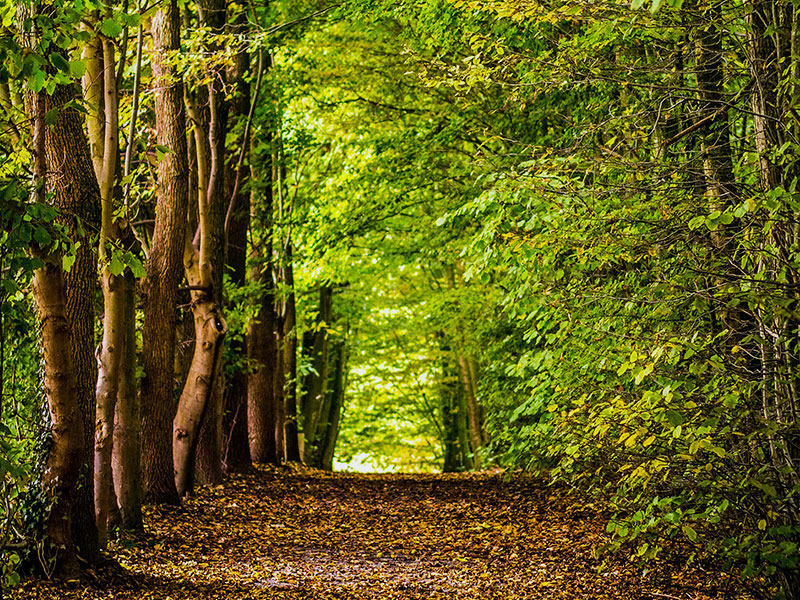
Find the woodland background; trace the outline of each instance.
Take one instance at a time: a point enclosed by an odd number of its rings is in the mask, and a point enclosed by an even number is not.
[[[14,586],[25,562],[67,578],[97,559],[114,530],[141,527],[141,503],[176,503],[197,484],[213,484],[248,464],[299,461],[326,470],[336,463],[366,469],[525,469],[607,499],[612,547],[642,561],[658,560],[665,538],[682,538],[701,556],[716,555],[746,576],[775,584],[786,598],[799,597],[798,296],[798,197],[800,9],[789,0],[581,1],[461,0],[316,2],[300,0],[244,3],[222,0],[3,2],[0,35],[0,358],[0,586]]]

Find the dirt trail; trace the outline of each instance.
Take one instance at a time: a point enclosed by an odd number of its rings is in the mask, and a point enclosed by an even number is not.
[[[86,582],[57,584],[30,580],[10,596],[19,600],[91,598],[186,600],[190,599],[333,598],[443,598],[528,598],[581,600],[585,598],[666,599],[722,599],[727,576],[677,564],[660,564],[656,577],[617,555],[602,572],[591,548],[604,542],[604,522],[592,505],[576,505],[556,490],[528,481],[504,482],[501,477],[488,475],[354,475],[260,470],[232,477],[225,487],[203,490],[180,508],[157,507],[147,511],[146,534],[122,544],[115,554],[121,567],[103,567],[89,573]]]

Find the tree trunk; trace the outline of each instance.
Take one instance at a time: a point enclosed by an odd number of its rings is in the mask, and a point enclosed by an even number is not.
[[[705,192],[712,210],[723,210],[734,203],[737,197],[730,143],[730,130],[725,91],[721,21],[719,5],[709,5],[695,31],[696,78],[701,106],[697,119],[708,121],[699,131],[703,146],[703,169],[705,177]]]
[[[228,73],[228,79],[235,92],[230,104],[231,131],[240,131],[237,140],[241,159],[236,164],[231,160],[226,163],[225,184],[225,196],[228,200],[228,213],[226,217],[226,263],[229,267],[230,279],[233,288],[246,285],[248,232],[250,225],[250,193],[245,189],[250,177],[249,162],[244,160],[249,154],[250,139],[249,132],[249,120],[251,100],[250,87],[245,77],[249,69],[249,53],[245,51],[237,54]],[[249,375],[244,369],[240,368],[234,374],[224,396],[223,411],[223,432],[226,438],[223,457],[226,471],[245,470],[251,463],[250,448],[248,438],[248,399]],[[242,10],[231,28],[236,34],[246,34],[248,30],[247,12]],[[231,352],[242,358],[249,353],[246,340],[231,341]]]
[[[175,413],[174,378],[176,304],[185,240],[185,231],[188,197],[188,172],[183,93],[183,84],[177,71],[168,62],[170,53],[180,47],[180,23],[176,0],[166,0],[164,6],[153,17],[151,27],[153,39],[153,75],[155,82],[155,106],[157,142],[171,150],[158,164],[158,182],[155,226],[147,268],[146,296],[144,308],[143,351],[144,379],[142,383],[141,409],[142,457],[145,497],[148,502],[177,504],[179,499],[175,485],[171,443],[172,421]]]
[[[335,350],[333,350],[334,360],[332,380],[329,392],[330,400],[330,409],[327,416],[326,433],[322,447],[320,467],[325,470],[331,471],[339,429],[345,394],[347,375],[347,345],[345,339],[337,341]]]
[[[301,461],[298,433],[297,410],[297,347],[296,324],[296,311],[294,289],[291,237],[289,236],[286,243],[284,257],[285,261],[283,283],[290,290],[285,301],[284,310],[282,339],[284,396],[284,434],[285,456],[287,461],[296,462]]]
[[[140,409],[136,371],[136,358],[135,301],[136,279],[129,269],[124,275],[124,349],[125,355],[120,375],[115,423],[112,460],[115,491],[120,511],[120,524],[123,529],[139,531],[143,528],[141,505],[142,498]]]
[[[473,465],[475,469],[480,469],[480,460],[476,451],[484,445],[483,426],[480,407],[477,400],[474,371],[474,360],[471,364],[470,358],[459,352],[458,359],[459,366],[463,387],[463,393],[465,401],[465,406],[468,420],[469,438],[470,444],[473,450]]]
[[[194,241],[186,238],[184,267],[191,294],[195,336],[194,353],[173,424],[173,455],[176,486],[180,496],[191,492],[195,481],[199,440],[205,440],[199,462],[204,483],[218,483],[222,480],[221,439],[221,387],[218,379],[221,375],[221,354],[227,327],[219,300],[222,284],[222,270],[212,265],[224,265],[224,225],[226,204],[223,196],[224,138],[226,129],[227,111],[222,92],[213,81],[208,88],[209,121],[206,129],[204,118],[195,102],[189,100],[189,111],[195,125],[194,136],[197,158],[197,200],[198,230]],[[209,19],[213,12],[206,5],[201,12],[201,18]]]
[[[470,445],[469,430],[467,414],[467,406],[466,397],[463,387],[457,383],[453,386],[456,400],[455,404],[456,410],[456,422],[458,433],[458,440],[461,456],[461,463],[466,470],[470,470],[474,469],[473,451]],[[454,364],[452,368],[453,375],[457,377],[457,366]]]
[[[48,429],[52,439],[41,484],[43,490],[50,502],[49,511],[45,520],[45,536],[53,555],[57,574],[66,578],[76,577],[80,570],[71,533],[72,505],[84,455],[85,438],[78,403],[76,376],[73,360],[70,325],[66,312],[65,287],[62,277],[60,254],[42,252],[39,257],[45,265],[34,273],[33,290],[42,326],[42,341],[44,364],[44,388],[48,403],[49,423]],[[94,518],[87,521],[94,524]]]
[[[41,336],[44,365],[44,391],[47,399],[49,421],[47,425],[51,439],[41,479],[42,490],[49,500],[47,514],[44,518],[44,533],[55,562],[56,573],[67,578],[76,577],[80,570],[73,538],[71,523],[75,493],[84,459],[85,436],[79,404],[71,325],[67,314],[65,285],[60,254],[46,249],[33,248],[33,252],[44,264],[34,272],[32,286],[42,328]],[[48,97],[44,91],[28,96],[27,111],[33,123],[34,182],[37,196],[47,189],[48,156],[53,152],[47,152],[48,137],[44,120],[48,110]],[[95,519],[89,518],[88,523],[93,524]]]
[[[311,466],[320,467],[321,452],[320,441],[318,431],[323,415],[327,418],[325,411],[325,402],[327,394],[330,350],[330,342],[328,330],[331,326],[332,316],[332,297],[333,291],[331,285],[324,285],[320,288],[319,297],[319,308],[317,316],[315,330],[311,332],[312,338],[309,357],[312,362],[313,370],[305,377],[302,389],[303,407],[304,455],[304,461]]]
[[[210,285],[210,293],[203,299],[217,304],[214,310],[222,321],[223,274],[226,255],[224,224],[228,203],[225,193],[225,144],[229,107],[226,98],[226,70],[215,65],[209,71],[207,87],[208,124],[204,132],[207,139],[207,179],[204,187],[205,199],[197,198],[206,205],[200,207],[200,232],[198,266],[207,260],[211,269],[207,274],[201,265],[198,274],[202,286]],[[200,483],[215,485],[222,483],[224,476],[222,456],[223,438],[222,430],[223,393],[224,375],[221,368],[222,347],[216,352],[217,360],[213,365],[204,363],[206,367],[214,370],[205,375],[214,383],[203,408],[205,418],[201,418],[196,449],[193,456],[195,476]],[[201,25],[210,29],[213,35],[223,35],[227,19],[226,0],[202,0],[196,4]],[[204,48],[211,56],[223,50],[215,37]],[[216,342],[221,346],[225,340],[224,333]],[[205,122],[197,121],[194,126],[205,127]],[[196,342],[200,340],[200,333],[195,329]]]
[[[778,188],[790,190],[797,180],[798,170],[796,161],[786,160],[780,149],[785,141],[793,139],[792,127],[797,127],[787,112],[792,111],[796,100],[798,63],[797,49],[798,21],[796,6],[771,0],[754,0],[745,7],[748,38],[747,54],[752,82],[753,135],[759,162],[760,192],[765,195]],[[792,311],[770,311],[762,304],[754,310],[761,338],[762,415],[765,422],[777,425],[777,431],[768,435],[765,453],[771,460],[775,477],[774,483],[780,498],[788,498],[800,483],[795,465],[800,461],[800,436],[797,425],[800,408],[797,397],[798,381],[797,339],[800,334],[800,322]],[[797,287],[800,280],[795,258],[800,237],[797,210],[788,207],[773,216],[763,243],[765,248],[756,268],[769,279],[783,271],[786,278],[785,298],[796,307],[798,300]],[[777,570],[787,600],[800,599],[800,575],[795,567]],[[800,518],[797,502],[787,502],[782,505],[780,518],[776,524],[788,528],[794,527]],[[797,535],[789,534],[788,541],[797,542]],[[776,336],[768,334],[768,330],[782,333]]]
[[[259,278],[266,286],[261,298],[261,307],[255,320],[248,327],[247,342],[248,356],[254,367],[248,378],[248,418],[250,453],[254,462],[263,463],[279,464],[279,455],[276,432],[278,422],[276,406],[277,393],[276,378],[279,367],[279,341],[277,335],[278,318],[274,307],[273,286],[267,280],[271,280],[272,276],[267,265],[255,268],[253,278]]]
[[[69,231],[71,239],[81,243],[76,252],[76,260],[64,277],[66,300],[66,313],[72,332],[71,344],[76,377],[78,400],[84,431],[83,457],[80,477],[73,507],[73,539],[82,557],[92,564],[100,559],[97,532],[95,524],[93,472],[94,456],[95,389],[97,378],[94,337],[95,312],[94,306],[97,283],[97,261],[88,236],[98,231],[99,215],[99,189],[94,173],[80,113],[73,109],[64,109],[65,105],[75,98],[75,87],[71,85],[57,87],[51,96],[45,96],[46,112],[58,110],[55,126],[45,128],[45,149],[48,167],[48,189],[53,195],[53,201]]]
[[[96,528],[94,524],[93,463],[93,439],[94,435],[96,366],[94,355],[94,302],[97,283],[97,264],[88,236],[99,231],[99,188],[94,174],[81,113],[65,106],[76,97],[75,85],[55,85],[51,93],[29,93],[28,115],[33,119],[38,153],[35,175],[43,182],[73,242],[79,243],[71,269],[63,275],[65,311],[71,332],[70,343],[78,403],[84,436],[80,474],[72,505],[73,541],[85,560],[92,563],[97,562],[100,557]],[[41,33],[36,25],[22,33],[21,45],[36,51]],[[17,7],[21,18],[33,13],[43,14],[42,6],[36,3]],[[55,123],[47,127],[40,121],[48,114],[56,114]]]
[[[173,425],[173,456],[175,468],[175,484],[180,497],[191,492],[194,481],[194,462],[199,430],[207,407],[214,390],[215,376],[218,371],[221,349],[227,326],[213,292],[207,285],[210,274],[210,264],[199,258],[203,252],[195,252],[187,267],[190,287],[203,288],[192,290],[192,309],[196,336],[194,354],[185,385],[179,403]]]
[[[119,147],[118,127],[119,123],[118,100],[114,46],[111,40],[104,39],[102,45],[103,53],[102,70],[103,78],[105,123],[98,133],[102,134],[104,153],[99,175],[102,215],[99,254],[102,270],[102,286],[104,302],[103,333],[98,362],[96,429],[94,443],[95,455],[94,459],[95,511],[99,542],[104,549],[106,543],[113,488],[112,465],[112,452],[115,412],[122,366],[122,360],[125,355],[125,302],[124,275],[112,272],[112,252],[121,237],[118,225],[114,222],[115,194]]]
[[[444,333],[440,332],[435,335],[439,342],[439,348],[441,356],[441,378],[438,385],[442,420],[443,473],[458,472],[464,469],[463,459],[464,453],[460,445],[458,415],[459,406],[458,402],[459,384],[458,377],[453,369],[450,348]]]

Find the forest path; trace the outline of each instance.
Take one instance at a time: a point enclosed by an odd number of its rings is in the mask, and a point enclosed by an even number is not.
[[[666,599],[722,599],[726,578],[697,568],[690,571],[676,564],[661,564],[655,583],[651,572],[646,582],[642,570],[618,555],[601,574],[591,548],[604,542],[604,521],[591,504],[578,504],[555,490],[525,479],[506,482],[498,475],[362,475],[262,469],[232,477],[224,487],[203,489],[180,508],[160,507],[147,510],[146,533],[115,552],[122,568],[103,567],[88,574],[89,583],[56,584],[38,581],[28,581],[11,596],[20,600],[90,598],[186,600],[203,599],[420,598],[528,598],[581,600],[585,598]]]

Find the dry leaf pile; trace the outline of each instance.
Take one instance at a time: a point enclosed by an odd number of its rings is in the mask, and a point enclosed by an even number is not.
[[[442,475],[390,475],[328,474],[298,469],[261,469],[233,476],[224,487],[202,490],[179,507],[153,507],[146,512],[146,534],[121,543],[113,552],[116,563],[88,571],[84,582],[58,583],[31,579],[10,595],[19,600],[89,598],[187,600],[370,598],[405,599],[515,598],[580,600],[591,598],[708,600],[723,597],[730,584],[728,576],[697,564],[690,568],[678,560],[666,561],[647,571],[619,553],[601,570],[592,550],[606,539],[603,517],[592,503],[579,503],[556,490],[527,479],[504,481],[500,475],[484,474]]]

